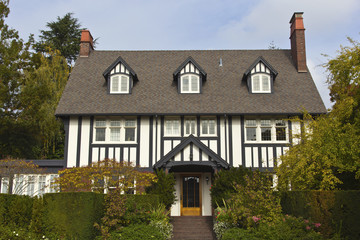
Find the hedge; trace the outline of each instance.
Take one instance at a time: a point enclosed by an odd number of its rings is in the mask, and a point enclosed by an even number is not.
[[[356,190],[352,191],[291,191],[282,193],[281,198],[281,203],[284,214],[290,214],[294,216],[309,218],[313,221],[321,223],[320,231],[327,237],[331,237],[336,233],[340,232],[341,236],[350,239],[360,239],[360,191]]]
[[[0,224],[12,225],[13,226],[24,227],[29,225],[31,220],[32,214],[33,198],[28,196],[20,195],[16,195],[0,194]]]

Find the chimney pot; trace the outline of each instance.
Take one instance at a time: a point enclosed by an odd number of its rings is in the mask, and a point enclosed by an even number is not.
[[[303,12],[295,12],[290,20],[290,31],[291,49],[292,57],[298,72],[307,72],[306,59],[305,38],[305,30],[303,22]]]
[[[90,52],[94,50],[93,45],[93,38],[89,30],[82,30],[81,33],[80,50],[80,54],[79,52],[80,57],[88,57],[90,53]]]

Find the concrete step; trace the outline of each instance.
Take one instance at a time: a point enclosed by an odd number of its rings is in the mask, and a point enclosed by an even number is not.
[[[192,216],[183,216],[181,217],[172,217],[171,222],[174,227],[174,235],[173,240],[212,240],[216,239],[212,229],[213,227],[213,222],[212,217]]]

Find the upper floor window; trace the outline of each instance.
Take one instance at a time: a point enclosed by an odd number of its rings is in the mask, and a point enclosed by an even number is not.
[[[173,119],[169,118],[171,119],[165,119],[165,136],[180,136],[180,119]]]
[[[205,119],[202,119],[201,122],[201,135],[215,135],[216,133],[216,122],[214,118],[209,118]]]
[[[198,75],[192,74],[187,74],[182,76],[181,77],[181,93],[198,93],[200,92],[200,88],[199,83],[200,85],[199,77]]]
[[[249,90],[249,92],[254,93],[271,93],[275,90],[273,90],[274,80],[277,75],[277,74],[276,70],[271,67],[269,63],[268,63],[261,57],[259,57],[250,67],[245,73],[244,76],[246,80],[247,78],[247,83]]]
[[[120,74],[117,74],[110,77],[110,93],[129,93],[130,85],[129,76]]]
[[[245,121],[245,133],[246,137],[245,141],[248,142],[288,142],[288,131],[287,122],[283,120],[265,119],[249,119]]]
[[[185,118],[184,125],[184,131],[185,129],[184,134],[187,135],[191,135],[189,134],[196,135],[196,119],[194,118]]]
[[[270,75],[266,74],[254,74],[256,75],[252,75],[251,78],[252,83],[251,84],[253,93],[269,93],[271,92],[270,83]]]
[[[130,142],[136,142],[136,119],[96,119],[94,129],[95,127],[94,142],[96,143],[105,142],[109,143]]]

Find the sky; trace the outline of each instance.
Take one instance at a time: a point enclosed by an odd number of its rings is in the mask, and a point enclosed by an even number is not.
[[[6,21],[9,26],[19,31],[20,36],[26,40],[31,33],[37,40],[41,30],[47,30],[46,22],[56,21],[57,16],[63,17],[67,13],[71,12],[79,20],[82,28],[89,29],[93,37],[98,39],[96,49],[101,50],[149,50],[242,49],[268,49],[270,43],[281,49],[290,49],[290,26],[289,21],[294,12],[304,12],[304,20],[306,44],[307,64],[326,107],[331,108],[328,87],[326,83],[327,76],[326,69],[321,66],[332,58],[336,57],[341,45],[348,46],[347,36],[355,40],[360,40],[360,0],[208,0],[40,0],[10,0],[10,13]]]

